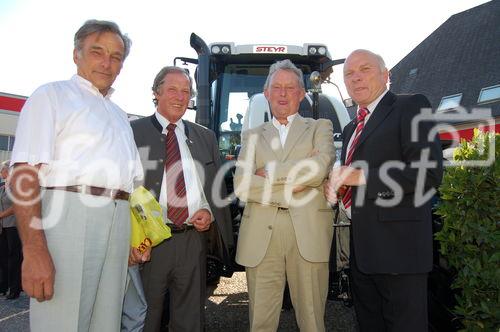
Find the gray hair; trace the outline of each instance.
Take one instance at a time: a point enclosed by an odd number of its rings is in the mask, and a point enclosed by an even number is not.
[[[189,79],[190,91],[190,98],[196,96],[196,92],[193,87],[193,81],[187,70],[183,68],[175,66],[166,66],[161,69],[156,76],[153,83],[152,91],[158,94],[160,86],[164,83],[167,75],[171,73],[181,73],[185,75]],[[156,107],[158,103],[157,98],[153,98],[153,102]]]
[[[378,64],[381,71],[383,71],[388,70],[385,63],[384,59],[380,55],[373,52],[369,50],[365,49],[358,49],[351,52],[351,54],[358,53],[363,52],[361,53],[366,53],[374,57]]]
[[[295,66],[289,59],[284,59],[286,60],[278,61],[275,63],[270,67],[268,76],[264,85],[264,90],[266,90],[269,86],[274,75],[278,70],[286,70],[291,72],[295,74],[297,77],[298,82],[301,88],[305,89],[303,75],[302,71]]]
[[[124,59],[129,55],[131,45],[131,41],[129,37],[125,34],[123,34],[117,24],[111,21],[108,21],[91,19],[86,21],[78,30],[75,34],[74,39],[74,46],[77,51],[81,51],[83,47],[83,42],[86,37],[92,34],[97,33],[111,32],[116,34],[122,39],[124,46]]]

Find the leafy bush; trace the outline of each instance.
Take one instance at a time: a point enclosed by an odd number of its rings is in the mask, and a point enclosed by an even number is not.
[[[452,268],[457,272],[452,287],[459,290],[455,312],[460,317],[467,331],[497,331],[500,326],[500,253],[499,249],[500,239],[500,191],[498,181],[500,177],[500,134],[483,133],[476,129],[471,143],[463,141],[454,153],[454,161],[486,160],[490,152],[490,143],[494,143],[495,159],[491,165],[479,167],[461,165],[446,168],[442,184],[440,188],[441,202],[437,210],[438,214],[442,216],[443,222],[443,229],[435,235],[440,244],[440,252]]]

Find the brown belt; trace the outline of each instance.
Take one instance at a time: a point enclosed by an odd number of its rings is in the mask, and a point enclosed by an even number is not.
[[[74,185],[72,186],[64,186],[44,187],[45,189],[50,190],[62,190],[72,192],[92,195],[97,196],[102,196],[117,200],[129,200],[129,193],[121,190],[104,188],[92,186],[82,185]]]

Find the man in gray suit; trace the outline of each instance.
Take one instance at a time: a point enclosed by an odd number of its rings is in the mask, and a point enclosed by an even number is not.
[[[231,217],[228,208],[214,205],[213,194],[225,197],[226,191],[223,182],[213,183],[220,166],[220,159],[217,140],[213,132],[204,127],[181,119],[193,94],[192,81],[188,73],[184,69],[177,67],[165,67],[156,76],[153,86],[154,102],[157,108],[156,112],[151,116],[132,122],[132,127],[143,165],[146,171],[144,186],[154,194],[164,211],[164,219],[172,230],[172,237],[152,249],[150,261],[144,264],[141,274],[148,307],[144,331],[159,331],[165,294],[168,289],[170,296],[170,312],[169,331],[202,331],[204,324],[204,314],[206,275],[206,236],[215,234],[227,248],[233,245]],[[136,263],[142,263],[140,255],[131,260]]]

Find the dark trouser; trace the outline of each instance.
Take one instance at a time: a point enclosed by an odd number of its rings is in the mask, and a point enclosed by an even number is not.
[[[10,288],[10,294],[19,294],[21,290],[21,273],[22,253],[21,251],[22,247],[18,232],[16,227],[3,228],[3,229],[0,235],[0,243],[2,243],[2,250],[6,250],[1,253],[2,257],[0,264],[2,265],[0,269],[2,272],[0,291],[5,291]]]
[[[190,230],[183,233],[174,233],[170,238],[153,248],[151,255],[151,261],[144,265],[141,273],[144,290],[148,306],[144,328],[144,332],[160,332],[165,294],[168,288],[170,299],[170,310],[169,331],[179,332],[184,331],[203,331],[204,325],[204,309],[206,297],[206,245],[204,235],[194,230]]]
[[[427,294],[427,273],[417,274],[363,274],[357,267],[354,252],[352,249],[350,263],[353,282],[352,288],[354,304],[358,322],[361,332],[368,331],[373,332],[382,331],[421,332],[428,331]]]

